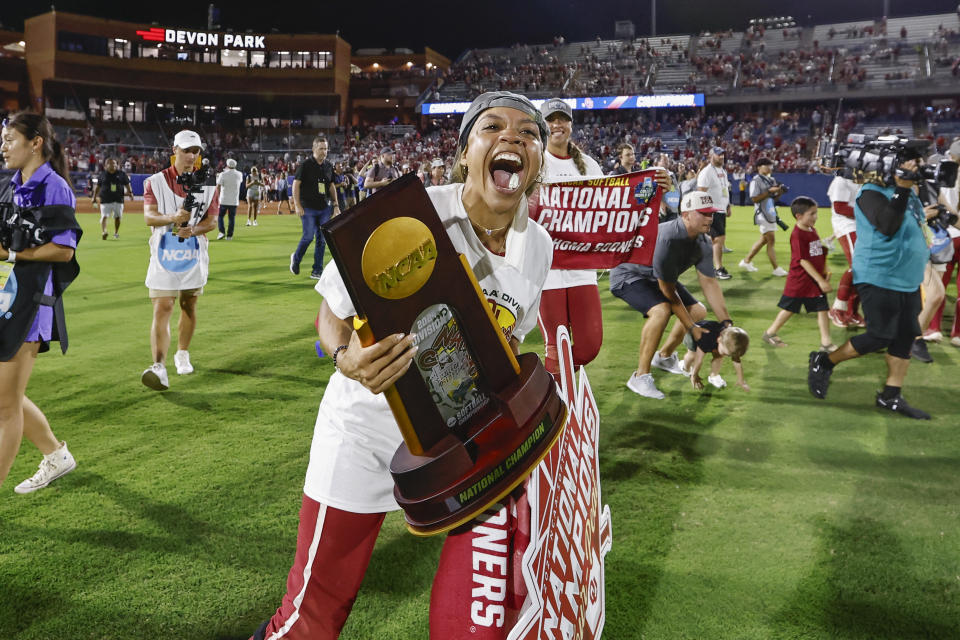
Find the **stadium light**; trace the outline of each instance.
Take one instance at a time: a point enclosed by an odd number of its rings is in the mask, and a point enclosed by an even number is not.
[[[21,40],[20,42],[19,40],[19,45],[22,47],[24,47],[26,43],[24,42],[26,41]]]

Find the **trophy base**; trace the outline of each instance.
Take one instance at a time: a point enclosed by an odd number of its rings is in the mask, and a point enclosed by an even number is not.
[[[557,392],[555,380],[544,368],[537,356],[531,353],[518,357],[521,371],[515,382],[493,397],[492,409],[480,415],[464,441],[450,434],[421,456],[411,454],[405,442],[398,448],[391,463],[391,470],[395,483],[394,497],[404,511],[408,529],[416,535],[429,536],[445,532],[468,522],[505,496],[523,481],[549,451],[561,433],[566,422],[567,408]]]

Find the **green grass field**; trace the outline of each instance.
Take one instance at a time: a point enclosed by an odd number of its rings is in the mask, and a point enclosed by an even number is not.
[[[735,268],[758,235],[746,208],[737,208],[731,221],[727,265],[735,278],[722,284],[732,316],[755,340],[743,363],[753,390],[692,391],[686,378],[655,372],[666,401],[641,399],[623,386],[635,364],[641,317],[601,286],[605,326],[604,348],[588,372],[601,409],[601,474],[604,500],[612,510],[613,547],[606,559],[607,639],[943,639],[960,637],[960,441],[958,431],[960,349],[933,345],[934,364],[912,364],[904,395],[935,416],[927,423],[881,413],[872,404],[885,372],[881,355],[862,358],[837,367],[827,401],[815,400],[806,389],[806,355],[819,343],[814,317],[795,316],[780,333],[790,347],[774,350],[758,339],[774,316],[783,284],[760,256],[756,275]],[[196,375],[177,377],[170,358],[171,390],[159,394],[140,385],[139,375],[150,363],[148,334],[152,311],[143,282],[147,261],[146,230],[138,214],[127,215],[118,240],[101,241],[95,215],[81,216],[86,234],[78,250],[82,273],[65,297],[71,350],[41,355],[27,391],[78,459],[78,470],[40,492],[18,497],[12,487],[35,471],[40,455],[26,440],[0,495],[0,637],[20,640],[245,638],[278,607],[294,550],[299,503],[316,411],[333,364],[315,356],[313,320],[320,301],[305,273],[292,277],[286,264],[300,232],[296,218],[268,216],[258,228],[239,227],[233,243],[213,242],[210,277],[191,351]],[[442,541],[411,536],[398,513],[389,515],[343,639],[426,639],[430,585]],[[778,253],[787,265],[787,234],[779,234]],[[829,258],[834,274],[843,272],[842,254]],[[525,348],[541,351],[540,335],[531,335]],[[822,237],[830,234],[828,215],[818,225]],[[847,334],[833,328],[838,345]]]

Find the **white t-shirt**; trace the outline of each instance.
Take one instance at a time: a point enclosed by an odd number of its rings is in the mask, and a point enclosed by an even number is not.
[[[220,204],[226,206],[237,206],[239,202],[240,187],[243,181],[243,176],[241,172],[235,169],[227,169],[217,176],[217,185],[220,186]]]
[[[545,150],[544,154],[543,183],[552,183],[572,181],[590,178],[599,178],[604,177],[601,167],[592,157],[582,154],[586,170],[586,174],[581,174],[572,158],[560,158]],[[561,289],[572,287],[597,284],[597,277],[596,270],[591,269],[585,270],[551,269],[544,286],[544,290]]]
[[[960,204],[960,189],[955,187],[951,188],[941,188],[940,192],[943,196],[949,206],[955,211],[958,209],[958,204]],[[953,225],[951,225],[946,229],[951,238],[960,237],[960,231]]]
[[[303,491],[310,498],[337,508],[357,513],[378,513],[397,509],[388,465],[403,439],[383,394],[374,395],[358,382],[344,376],[337,371],[332,374],[320,404]],[[507,334],[522,339],[535,326],[541,290],[552,259],[552,241],[544,229],[529,218],[526,199],[522,200],[507,236],[505,256],[493,255],[480,243],[461,202],[462,183],[428,188],[428,194],[442,220],[454,247],[465,255],[490,303],[497,306],[495,315]],[[337,317],[345,319],[356,313],[336,265],[330,263],[315,287]]]
[[[851,208],[854,207],[857,194],[860,188],[855,182],[841,176],[835,176],[828,188],[827,194],[831,202],[831,220],[834,233],[837,238],[856,232],[856,223],[854,217],[849,217],[836,213],[833,209],[833,203],[840,202],[848,204]]]
[[[705,188],[707,193],[712,197],[715,206],[725,212],[730,202],[730,198],[729,194],[730,184],[726,170],[722,167],[716,167],[709,163],[698,173],[696,186],[699,188]]]

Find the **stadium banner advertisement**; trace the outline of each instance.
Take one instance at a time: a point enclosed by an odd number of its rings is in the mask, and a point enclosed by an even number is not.
[[[705,105],[704,93],[693,93],[691,94],[666,94],[622,96],[604,96],[563,99],[574,110],[621,109],[676,108],[701,107]],[[449,103],[423,103],[420,108],[421,114],[428,115],[459,114],[465,113],[471,102],[453,102]],[[545,100],[541,99],[532,99],[533,104],[539,108]]]
[[[266,49],[265,36],[258,35],[208,32],[158,28],[151,28],[147,30],[137,30],[136,34],[146,41],[171,44],[186,44],[202,46],[221,46],[221,39],[224,47],[240,49],[250,48],[255,49]]]
[[[569,416],[566,429],[557,444],[533,473],[527,486],[527,496],[531,510],[530,541],[521,561],[522,573],[527,590],[527,607],[509,634],[506,640],[555,640],[561,638],[600,639],[605,619],[604,557],[613,545],[610,506],[602,505],[598,457],[599,413],[585,370],[580,368],[579,387],[573,368],[571,344],[566,328],[561,325],[558,332],[562,395],[567,403]]]
[[[651,265],[656,240],[660,203],[663,192],[654,181],[655,169],[604,178],[545,184],[531,196],[529,204],[530,216],[547,230],[553,240],[554,248],[553,269],[608,269],[625,262]]]

